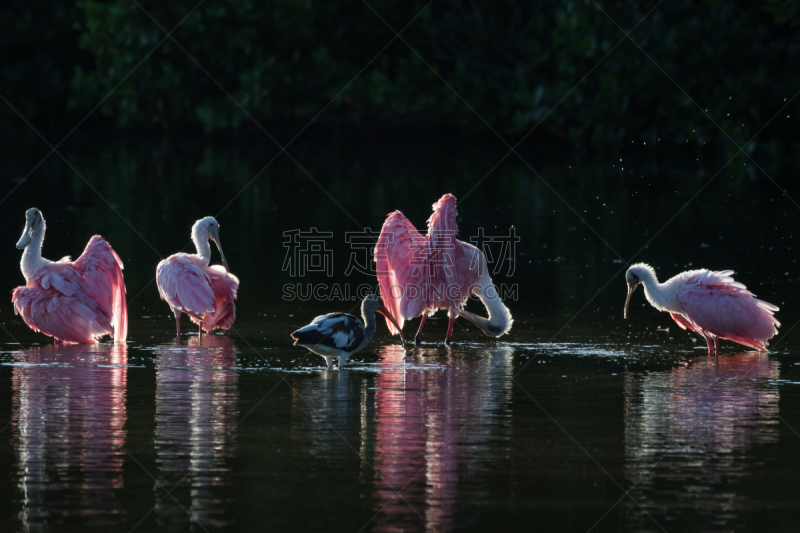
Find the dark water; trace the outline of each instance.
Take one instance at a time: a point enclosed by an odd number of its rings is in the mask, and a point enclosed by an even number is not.
[[[509,159],[481,183],[481,178],[504,154],[501,147],[479,143],[400,143],[381,145],[299,144],[293,154],[305,171],[283,156],[258,175],[276,152],[260,143],[236,148],[159,145],[76,148],[64,152],[82,178],[52,158],[0,206],[5,291],[23,282],[15,249],[27,207],[39,206],[48,222],[45,257],[77,256],[93,232],[105,235],[125,261],[131,323],[128,345],[54,346],[25,327],[8,302],[0,310],[0,456],[6,474],[0,481],[0,522],[7,531],[305,530],[322,531],[516,530],[571,531],[682,531],[795,530],[800,516],[800,334],[790,329],[800,318],[796,245],[798,210],[773,184],[737,160],[695,198],[691,198],[726,159],[700,158],[697,147],[667,154],[633,153],[623,172],[617,158],[546,160],[538,152],[524,153],[563,200],[523,165]],[[374,280],[364,273],[344,275],[351,253],[361,253],[346,242],[345,232],[379,228],[385,213],[400,208],[421,228],[434,201],[446,191],[459,197],[461,237],[507,234],[513,224],[521,242],[495,279],[518,290],[508,304],[516,320],[510,335],[494,342],[471,328],[456,328],[452,349],[441,345],[447,322],[441,313],[427,323],[423,347],[403,350],[381,325],[374,342],[341,371],[325,371],[322,359],[292,346],[288,334],[322,312],[354,310],[357,301],[282,300],[285,284],[336,284],[352,288]],[[783,326],[768,355],[745,351],[727,342],[720,357],[708,359],[703,345],[635,295],[629,320],[622,321],[624,262],[635,256],[654,265],[663,279],[691,267],[728,268],[757,295],[780,306]],[[218,215],[226,256],[242,283],[235,329],[199,340],[187,321],[180,341],[174,338],[174,322],[153,283],[156,262],[188,245],[191,222],[207,214]],[[284,269],[286,230],[329,230],[333,277],[317,272],[301,278]],[[4,194],[47,153],[29,149],[9,159]],[[764,168],[782,177],[780,160]]]

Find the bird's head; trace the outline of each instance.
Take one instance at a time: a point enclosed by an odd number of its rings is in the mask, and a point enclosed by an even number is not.
[[[362,303],[362,313],[365,317],[376,312],[381,314],[389,320],[397,329],[400,333],[402,343],[405,347],[405,340],[402,331],[395,318],[385,305],[380,295],[376,294],[370,294],[365,297]]]
[[[654,269],[649,265],[642,263],[637,263],[629,268],[626,274],[626,281],[628,288],[624,312],[624,318],[627,318],[627,314],[631,296],[639,284],[648,281],[655,281],[656,277]]]
[[[26,224],[21,237],[16,246],[18,249],[22,249],[28,246],[31,242],[33,238],[44,233],[45,227],[45,222],[39,209],[35,208],[31,208],[26,211]]]
[[[220,243],[219,230],[219,224],[214,217],[209,216],[199,220],[195,223],[192,229],[192,236],[195,243],[204,243],[210,240],[215,243],[220,253],[221,259],[226,270],[226,271],[230,272],[230,270]]]

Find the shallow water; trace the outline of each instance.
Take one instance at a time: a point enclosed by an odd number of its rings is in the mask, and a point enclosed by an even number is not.
[[[656,233],[702,184],[701,178],[662,183],[682,170],[620,178],[604,160],[573,170],[552,163],[543,172],[576,211],[585,212],[591,229],[532,175],[514,165],[504,166],[474,193],[467,192],[498,157],[476,148],[460,164],[450,161],[442,148],[408,147],[355,157],[345,150],[316,159],[313,145],[297,155],[341,205],[341,210],[291,165],[272,169],[219,215],[226,256],[242,283],[234,330],[200,338],[186,320],[182,338],[175,340],[174,321],[152,282],[159,257],[184,248],[193,219],[219,212],[266,162],[209,151],[172,158],[157,149],[144,153],[112,146],[96,159],[78,152],[69,156],[129,223],[130,227],[77,178],[55,168],[36,187],[24,185],[0,210],[3,250],[13,250],[27,206],[41,207],[49,226],[43,254],[52,259],[79,252],[93,232],[105,235],[125,261],[131,323],[128,345],[53,346],[14,316],[9,302],[0,311],[0,415],[0,456],[8,474],[0,482],[0,518],[14,531],[284,530],[343,531],[495,530],[674,531],[793,530],[800,516],[800,489],[795,476],[800,458],[800,336],[790,328],[800,319],[799,274],[791,247],[798,214],[771,184],[736,175],[714,183],[659,234]],[[494,341],[466,326],[456,327],[452,349],[441,345],[447,323],[442,313],[427,322],[423,347],[403,350],[380,323],[375,340],[341,370],[325,371],[322,358],[292,346],[288,334],[322,312],[354,310],[357,301],[281,300],[285,283],[337,283],[353,287],[372,280],[366,274],[343,275],[351,251],[344,233],[360,229],[344,212],[376,231],[388,210],[401,209],[421,227],[432,203],[447,190],[465,199],[459,205],[462,239],[485,227],[501,234],[514,224],[520,237],[512,274],[505,268],[495,281],[518,285],[518,297],[507,302],[516,320],[510,335]],[[625,289],[618,252],[627,260],[656,235],[637,259],[653,263],[663,278],[691,267],[728,268],[761,297],[781,306],[782,332],[768,354],[745,352],[727,342],[720,357],[708,359],[703,345],[646,304],[642,292],[635,293],[629,321],[622,320]],[[284,231],[313,227],[332,232],[334,275],[312,274],[300,279],[281,268],[286,256]],[[22,282],[17,253],[8,253],[2,267],[7,290]],[[607,186],[593,185],[589,172],[600,171]],[[405,328],[411,339],[417,322]]]
[[[434,345],[405,351],[392,342],[368,350],[342,371],[322,370],[314,359],[301,362],[300,371],[286,372],[298,354],[288,349],[264,357],[244,351],[228,336],[207,335],[158,345],[154,350],[137,346],[37,347],[4,354],[3,375],[10,378],[10,422],[3,447],[10,463],[8,511],[19,529],[80,529],[86,525],[113,530],[141,530],[255,527],[393,531],[467,529],[480,526],[520,529],[536,521],[542,528],[588,529],[598,520],[597,530],[721,530],[772,523],[777,527],[800,511],[786,474],[796,462],[797,436],[780,417],[797,417],[798,377],[790,354],[727,353],[715,360],[690,350],[608,348],[583,344],[503,343],[457,345],[450,349]]]

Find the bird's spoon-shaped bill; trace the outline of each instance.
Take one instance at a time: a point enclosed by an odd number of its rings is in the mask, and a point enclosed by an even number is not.
[[[28,246],[32,239],[32,232],[34,223],[36,222],[39,216],[38,212],[31,213],[32,210],[29,210],[26,214],[26,223],[21,237],[16,245],[16,249],[22,249]]]
[[[220,242],[218,231],[210,232],[210,237],[216,245],[220,253],[221,259],[224,266],[227,272],[230,272],[230,270],[222,248]]]
[[[628,310],[631,297],[632,294],[638,285],[628,280],[626,280],[628,287],[627,296],[624,311],[624,317],[626,320],[627,316]]]
[[[24,231],[20,239],[16,245],[17,250],[18,249],[22,249],[26,247],[30,244],[31,240],[31,238],[30,234],[27,230],[27,225],[26,227],[26,231]]]
[[[404,336],[400,327],[394,318],[391,313],[385,306],[381,301],[380,307],[376,311],[384,316],[391,321],[394,326],[396,327],[399,332],[401,339],[402,344],[404,348],[406,342]]]

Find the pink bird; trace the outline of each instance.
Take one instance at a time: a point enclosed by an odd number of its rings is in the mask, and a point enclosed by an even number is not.
[[[780,309],[772,304],[759,300],[742,284],[734,281],[730,270],[714,272],[705,269],[683,272],[662,283],[658,283],[655,270],[647,264],[639,263],[630,267],[626,274],[628,290],[624,314],[626,319],[631,295],[639,284],[643,284],[647,300],[659,310],[669,312],[677,324],[683,329],[697,332],[707,341],[709,355],[719,354],[719,337],[765,352],[768,340],[778,333],[779,322],[772,314]]]
[[[127,335],[126,289],[122,272],[123,264],[108,242],[98,235],[92,237],[81,256],[73,263],[68,256],[55,263],[43,258],[41,252],[46,226],[41,212],[35,208],[26,211],[26,226],[16,248],[25,249],[22,255],[21,268],[27,286],[17,287],[12,294],[15,313],[21,315],[26,324],[34,330],[54,338],[55,345],[62,342],[95,344],[99,338],[107,334],[112,336],[116,342],[125,342]]]
[[[206,217],[196,222],[192,228],[192,238],[197,250],[196,254],[177,253],[161,261],[157,267],[157,283],[161,297],[170,305],[176,320],[177,336],[181,335],[180,322],[181,312],[189,315],[191,320],[200,326],[200,336],[203,330],[209,332],[215,329],[230,329],[235,320],[235,301],[239,285],[239,279],[230,272],[219,240],[219,225],[213,217]],[[209,266],[212,251],[208,240],[213,240],[219,250],[223,266],[217,265]]]
[[[488,273],[486,257],[483,252],[470,244],[458,240],[456,197],[446,193],[433,207],[434,212],[428,220],[428,234],[424,238],[400,211],[390,212],[383,226],[375,251],[378,280],[384,301],[398,323],[399,328],[387,319],[387,325],[392,334],[398,334],[405,321],[420,316],[422,317],[415,339],[416,344],[420,344],[422,331],[427,317],[442,309],[448,310],[449,322],[445,343],[449,345],[455,319],[460,315],[475,325],[488,336],[498,337],[510,331],[513,321],[510,312],[500,299]],[[474,293],[483,303],[489,314],[488,318],[479,317],[463,309],[467,300]]]

